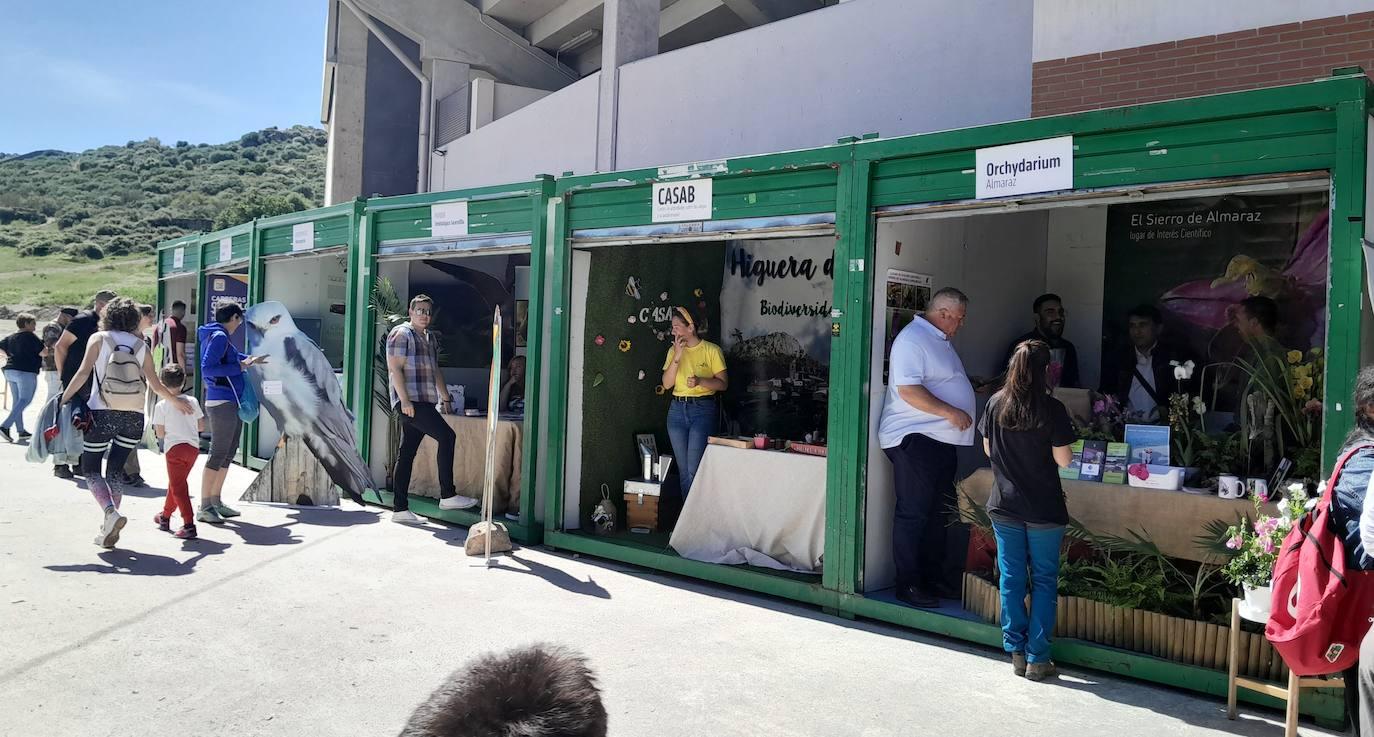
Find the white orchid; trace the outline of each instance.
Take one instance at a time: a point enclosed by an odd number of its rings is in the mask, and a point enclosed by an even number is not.
[[[1191,360],[1181,363],[1175,360],[1170,362],[1170,365],[1174,367],[1174,376],[1177,381],[1184,381],[1192,377],[1195,367],[1195,363]]]
[[[1194,396],[1192,402],[1192,407],[1194,412],[1200,417],[1205,416],[1207,409],[1206,404],[1200,396]]]

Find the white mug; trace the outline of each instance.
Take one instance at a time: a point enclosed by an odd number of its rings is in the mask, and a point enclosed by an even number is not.
[[[1246,492],[1251,499],[1267,500],[1269,496],[1268,480],[1263,478],[1248,478],[1246,481]]]
[[[1221,498],[1230,499],[1237,499],[1243,497],[1245,492],[1245,487],[1237,475],[1224,474],[1218,477],[1218,494]]]

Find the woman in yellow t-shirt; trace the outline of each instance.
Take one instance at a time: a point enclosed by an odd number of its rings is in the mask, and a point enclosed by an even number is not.
[[[725,391],[728,385],[724,356],[719,346],[701,338],[700,334],[706,332],[704,317],[697,311],[680,306],[675,308],[672,318],[673,347],[669,349],[663,369],[662,386],[672,388],[672,397],[667,418],[667,429],[679,470],[683,497],[687,497],[706,447],[708,437],[716,432],[718,419],[716,393]]]

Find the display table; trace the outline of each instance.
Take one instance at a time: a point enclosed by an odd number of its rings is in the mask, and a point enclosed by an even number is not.
[[[1199,494],[1075,480],[1062,480],[1069,515],[1090,532],[1131,539],[1131,532],[1139,533],[1151,541],[1167,556],[1199,562],[1209,557],[1208,552],[1197,545],[1196,538],[1204,534],[1206,524],[1219,519],[1230,525],[1240,516],[1254,517],[1254,508],[1250,499],[1224,499],[1212,494]],[[991,468],[982,468],[963,481],[960,487],[969,498],[981,505],[986,505],[995,480]],[[1268,514],[1278,515],[1277,505],[1270,503],[1263,506]]]
[[[742,564],[808,573],[820,573],[825,538],[826,458],[781,451],[754,450],[708,445],[687,499],[669,543],[682,557],[711,563]]]
[[[441,415],[457,435],[454,462],[454,483],[458,494],[481,499],[483,492],[487,431],[487,419],[483,417],[469,417],[458,415]],[[496,432],[495,461],[496,476],[494,490],[493,514],[498,515],[510,511],[518,511],[521,491],[521,471],[523,447],[523,423],[516,421],[498,420]],[[437,474],[436,443],[432,438],[424,437],[414,462],[409,494],[437,498],[440,492]]]

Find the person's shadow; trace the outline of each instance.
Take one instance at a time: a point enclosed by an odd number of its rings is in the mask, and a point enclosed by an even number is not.
[[[106,574],[145,576],[183,576],[193,573],[196,565],[206,557],[223,553],[232,545],[204,539],[183,541],[183,550],[192,551],[196,554],[183,561],[167,556],[122,549],[105,550],[98,554],[103,564],[94,563],[44,566],[46,570],[57,572],[88,572]]]

